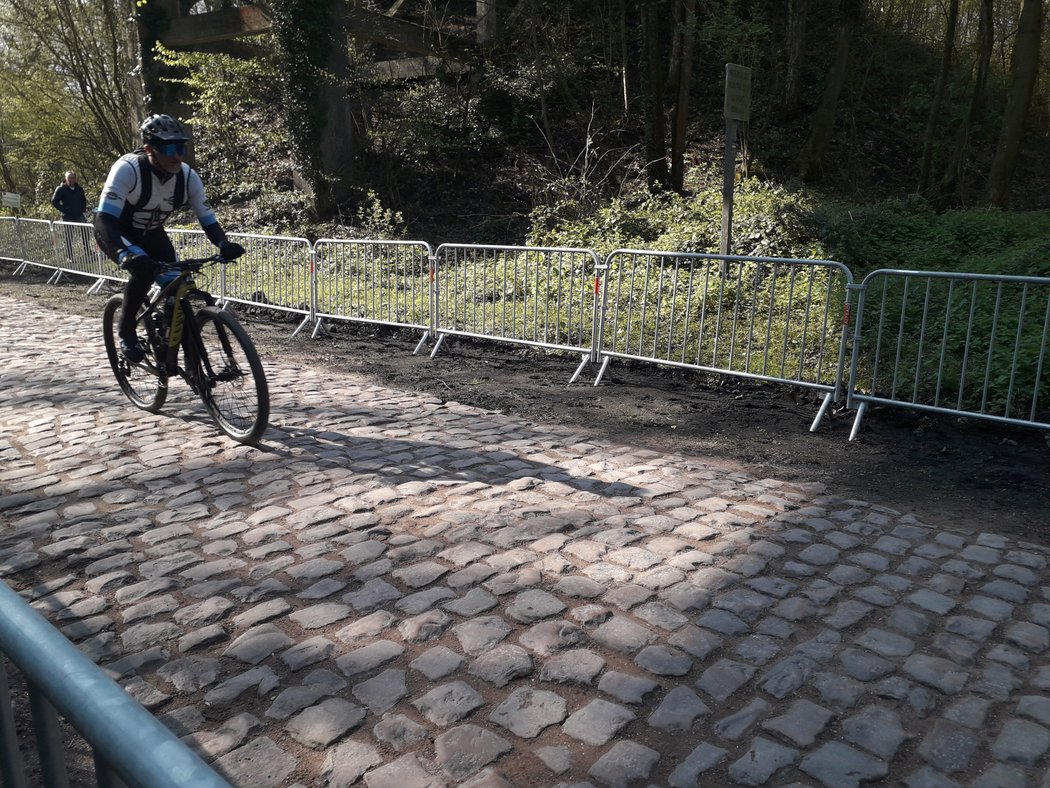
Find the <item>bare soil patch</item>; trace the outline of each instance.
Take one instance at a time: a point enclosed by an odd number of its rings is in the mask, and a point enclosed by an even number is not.
[[[866,414],[859,439],[848,442],[855,412],[832,408],[816,432],[808,431],[820,404],[815,392],[641,364],[613,361],[599,386],[591,386],[598,369],[589,365],[576,384],[567,384],[580,359],[570,355],[554,355],[512,345],[459,339],[447,342],[437,358],[412,354],[420,335],[362,324],[328,323],[323,335],[311,340],[308,329],[291,336],[300,318],[238,307],[237,312],[266,360],[353,376],[386,386],[416,391],[534,421],[571,425],[593,436],[661,452],[686,455],[780,479],[824,482],[831,493],[911,512],[929,523],[966,532],[990,531],[1037,543],[1050,544],[1050,433],[970,419],[931,416],[896,408],[873,408]],[[47,285],[48,272],[37,268],[15,277],[11,263],[0,263],[0,292],[55,309],[98,319],[108,294],[85,296],[89,282],[80,278]]]

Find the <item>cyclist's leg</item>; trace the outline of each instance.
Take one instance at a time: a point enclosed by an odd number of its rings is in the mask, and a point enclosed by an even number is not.
[[[129,271],[130,276],[125,288],[123,305],[118,332],[121,339],[128,343],[137,342],[135,326],[137,314],[143,303],[154,278],[154,270],[152,266]],[[134,241],[152,260],[160,262],[173,262],[177,259],[174,248],[163,227],[142,234]]]
[[[136,322],[137,314],[153,281],[153,266],[147,266],[129,270],[129,278],[124,289],[122,309],[120,317],[118,333],[121,340],[128,343],[137,342],[136,329]]]

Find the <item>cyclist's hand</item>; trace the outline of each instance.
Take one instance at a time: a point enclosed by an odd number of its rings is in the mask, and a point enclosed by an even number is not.
[[[140,270],[145,270],[152,271],[156,266],[156,262],[151,258],[145,254],[133,252],[129,250],[121,253],[118,258],[118,263],[121,268],[132,272]]]
[[[225,240],[219,246],[219,252],[221,257],[225,260],[234,260],[245,254],[245,250],[243,246],[235,242]]]

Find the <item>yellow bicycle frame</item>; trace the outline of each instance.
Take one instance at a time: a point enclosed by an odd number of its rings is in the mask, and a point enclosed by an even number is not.
[[[184,278],[174,298],[174,303],[168,337],[169,358],[171,358],[171,352],[176,350],[181,341],[183,332],[185,315],[182,304],[184,298],[195,288],[192,280]]]

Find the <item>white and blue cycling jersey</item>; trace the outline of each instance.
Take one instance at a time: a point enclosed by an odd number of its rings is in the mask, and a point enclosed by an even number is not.
[[[180,172],[163,180],[149,163],[144,153],[129,153],[118,159],[111,168],[101,193],[97,211],[116,218],[120,224],[121,234],[132,241],[139,235],[162,227],[170,214],[187,202],[203,228],[216,223],[216,217],[207,203],[204,188],[198,173],[186,163],[182,163]]]

